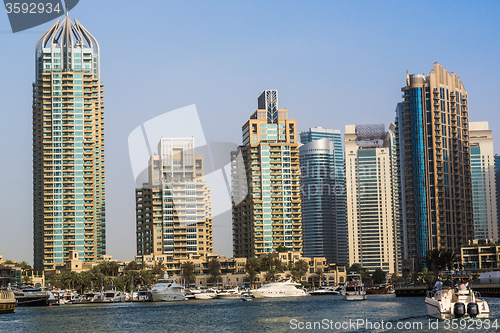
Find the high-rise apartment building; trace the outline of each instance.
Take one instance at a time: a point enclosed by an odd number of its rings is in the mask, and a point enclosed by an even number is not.
[[[344,265],[348,265],[345,179],[344,170],[344,159],[341,134],[339,130],[316,127],[300,133],[301,143],[304,144],[299,147],[300,165],[301,169],[303,242],[303,251],[305,256],[312,257],[325,257],[329,262]]]
[[[302,236],[299,153],[296,120],[288,118],[286,109],[278,109],[278,94],[276,90],[265,90],[258,99],[258,108],[242,128],[243,145],[236,151],[232,152],[232,163],[237,163],[236,154],[242,154],[243,162],[241,166],[233,165],[232,174],[233,210],[233,248],[235,257],[251,257],[275,251],[279,245],[293,251],[302,251]]]
[[[105,186],[104,163],[104,117],[103,86],[100,80],[100,55],[97,41],[76,19],[73,24],[67,15],[62,21],[59,20],[47,30],[37,42],[35,57],[36,78],[33,84],[33,169],[34,269],[51,269],[63,264],[69,257],[69,252],[75,250],[79,252],[79,258],[87,262],[94,261],[105,254]]]
[[[422,267],[427,250],[438,249],[457,251],[474,237],[472,202],[472,190],[470,164],[469,130],[467,92],[456,74],[447,72],[445,68],[435,62],[433,69],[428,75],[407,73],[406,86],[402,88],[404,101],[397,106],[398,145],[400,152],[400,167],[403,226],[405,230],[405,258],[409,259],[408,264],[414,268]]]
[[[358,263],[368,270],[372,271],[379,268],[391,274],[399,270],[398,252],[400,248],[397,237],[400,229],[398,187],[393,185],[397,182],[397,172],[394,125],[386,132],[383,124],[378,125],[346,125],[345,130],[345,159],[347,206],[347,219],[349,258],[349,266]]]
[[[492,132],[487,121],[481,122],[469,122],[470,138],[471,172],[472,182],[473,209],[474,225],[474,239],[483,239],[498,240],[498,229],[495,174],[495,157],[494,153]]]
[[[212,210],[210,190],[204,180],[204,174],[203,155],[195,155],[194,138],[161,138],[158,147],[158,155],[152,155],[148,163],[148,183],[143,184],[142,188],[136,189],[136,221],[137,255],[163,255],[172,259],[187,259],[189,254],[200,255],[204,256],[213,252],[213,239]]]

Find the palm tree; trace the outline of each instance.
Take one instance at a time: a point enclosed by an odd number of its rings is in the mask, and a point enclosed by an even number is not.
[[[140,266],[136,261],[132,261],[130,262],[125,266],[124,270],[140,270]]]
[[[268,253],[262,258],[261,265],[261,271],[263,271],[270,270],[274,268],[279,264],[281,264],[281,262],[278,258],[278,253],[274,252],[270,252],[272,253]]]
[[[440,249],[435,249],[427,251],[426,256],[424,260],[425,263],[430,266],[431,269],[436,273],[443,268],[442,261],[442,250]]]
[[[124,274],[123,281],[122,279],[123,283],[127,286],[127,289],[131,289],[129,288],[131,287],[135,288],[135,286],[138,281],[139,272],[135,270],[126,270]]]
[[[440,257],[441,263],[443,267],[449,270],[453,269],[453,265],[457,260],[457,254],[450,250],[446,251],[444,251],[442,252]]]
[[[381,284],[385,282],[386,281],[387,273],[383,270],[380,268],[375,269],[375,270],[372,275],[373,283],[376,284]]]
[[[108,269],[111,276],[118,276],[119,272],[119,270],[120,266],[118,262],[114,261],[109,261],[108,264]]]
[[[33,279],[32,276],[28,275],[24,275],[22,278],[22,282],[26,284],[31,284],[33,283]]]
[[[217,258],[214,257],[209,261],[208,266],[208,273],[210,277],[208,280],[212,282],[214,287],[215,287],[217,282],[219,281],[221,275],[220,268],[221,270],[221,265]]]
[[[432,283],[434,279],[434,275],[428,268],[424,268],[422,272],[419,273],[419,276],[422,281],[423,282],[427,284],[427,285],[432,284]]]
[[[245,269],[248,275],[250,282],[250,287],[253,288],[256,278],[260,269],[260,263],[258,258],[252,257],[253,258],[248,258],[245,265]]]
[[[271,269],[266,272],[264,277],[266,282],[273,282],[277,280],[277,271],[275,269]]]
[[[321,287],[321,282],[325,275],[322,269],[317,269],[314,276],[314,279],[318,281],[319,283],[319,287]]]
[[[163,261],[158,262],[160,263],[155,263],[154,267],[153,268],[153,272],[158,275],[163,276],[167,269]]]
[[[308,270],[309,266],[308,262],[304,259],[301,259],[296,262],[295,263],[295,270],[292,270],[292,276],[293,274],[296,278],[297,282],[300,282],[303,276],[305,276]]]
[[[185,281],[185,285],[189,286],[191,282],[196,282],[195,266],[193,262],[191,261],[186,261],[181,264],[181,266],[182,276]]]

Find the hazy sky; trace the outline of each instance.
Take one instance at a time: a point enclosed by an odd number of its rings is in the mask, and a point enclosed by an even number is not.
[[[394,120],[394,110],[402,95],[400,89],[405,83],[405,72],[428,74],[436,61],[459,76],[468,91],[470,121],[488,120],[494,136],[500,131],[498,95],[494,87],[499,76],[500,2],[492,1],[185,1],[113,1],[84,0],[69,13],[71,18],[76,17],[97,39],[101,48],[101,79],[104,84],[105,121],[107,253],[120,260],[131,260],[135,254],[135,223],[134,180],[128,154],[128,135],[139,125],[169,111],[195,103],[207,141],[241,142],[241,127],[257,107],[257,98],[264,89],[278,89],[280,108],[288,108],[290,118],[296,118],[299,130],[320,126],[344,130],[345,124],[388,123]],[[3,128],[0,134],[1,171],[4,179],[0,196],[0,254],[9,259],[32,261],[32,83],[34,79],[34,51],[37,40],[53,22],[13,35],[5,12],[0,18],[0,37],[3,45],[0,57],[0,100]],[[232,256],[231,220],[227,219],[214,227],[216,253]]]

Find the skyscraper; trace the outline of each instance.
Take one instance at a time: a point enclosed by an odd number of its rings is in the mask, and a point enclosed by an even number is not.
[[[193,138],[162,138],[158,145],[158,155],[151,156],[148,165],[148,183],[143,184],[142,188],[136,189],[136,219],[137,255],[146,255],[150,254],[163,255],[172,259],[187,259],[189,253],[203,256],[213,252],[213,239],[212,210],[210,190],[204,180],[203,155],[195,155]]]
[[[481,122],[470,122],[470,145],[472,188],[473,200],[474,234],[474,239],[483,239],[498,240],[498,226],[496,196],[495,169],[495,161],[492,132],[490,129],[487,121]]]
[[[346,206],[344,163],[341,134],[339,130],[327,129],[316,127],[300,133],[301,143],[299,150],[301,173],[302,201],[303,245],[304,255],[310,257],[325,257],[329,262],[344,265],[348,265]]]
[[[293,251],[302,251],[302,235],[299,156],[296,120],[288,118],[286,109],[278,109],[278,92],[274,90],[265,90],[258,99],[258,108],[242,128],[243,145],[238,150],[231,153],[233,163],[235,163],[237,154],[242,154],[244,165],[240,166],[233,165],[232,172],[233,216],[233,248],[235,257],[250,257],[275,251],[279,245]]]
[[[105,188],[104,165],[104,119],[103,86],[100,80],[100,61],[99,46],[96,39],[76,20],[73,24],[67,15],[62,21],[59,20],[47,30],[37,42],[35,57],[36,64],[35,81],[33,85],[33,161],[34,269],[51,269],[63,264],[69,255],[69,251],[78,250],[81,261],[93,261],[105,254]]]
[[[397,124],[400,155],[403,227],[405,231],[405,254],[409,265],[416,269],[424,264],[423,260],[428,250],[437,249],[458,251],[461,245],[468,243],[474,236],[473,223],[469,141],[467,91],[456,74],[447,72],[445,68],[436,63],[428,76],[421,74],[406,74],[406,86],[402,88],[404,101],[397,106]]]
[[[349,266],[359,262],[364,268],[372,271],[379,268],[391,274],[399,270],[398,252],[400,248],[397,239],[399,227],[399,192],[397,187],[393,186],[397,182],[396,157],[394,129],[394,124],[387,133],[383,124],[378,125],[347,125],[345,129],[345,156],[347,207],[347,226],[348,232]]]
[[[494,155],[495,175],[496,195],[497,215],[497,227],[499,231],[498,235],[498,239],[500,239],[500,156],[496,154]]]

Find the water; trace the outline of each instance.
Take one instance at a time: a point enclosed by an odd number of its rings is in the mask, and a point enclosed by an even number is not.
[[[346,301],[340,296],[324,296],[266,299],[256,299],[250,302],[243,302],[239,299],[231,300],[199,300],[165,303],[133,303],[68,305],[45,307],[17,307],[15,314],[0,315],[0,332],[177,332],[276,332],[319,331],[369,332],[410,331],[436,332],[445,330],[445,321],[439,321],[439,330],[429,327],[429,320],[433,323],[437,320],[429,317],[422,297],[396,297],[392,295],[369,295],[366,301]],[[490,324],[496,321],[500,327],[500,298],[485,298],[490,306]],[[487,330],[477,328],[478,323],[464,320],[460,323],[469,326],[462,332],[494,332],[499,330],[492,328]],[[361,320],[372,322],[372,329],[362,325]],[[312,325],[317,322],[316,329],[306,330],[308,321]],[[354,322],[360,320],[358,327],[348,327],[349,321]],[[406,325],[406,329],[396,330],[398,324]],[[345,329],[340,328],[343,323]]]

